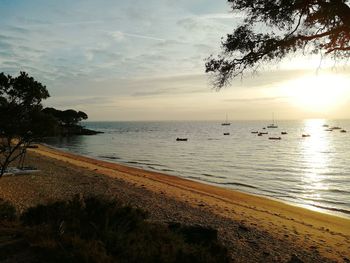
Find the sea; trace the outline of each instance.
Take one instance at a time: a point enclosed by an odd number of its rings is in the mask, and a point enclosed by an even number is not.
[[[232,121],[230,125],[222,126],[220,121],[173,121],[151,122],[84,122],[83,125],[87,128],[104,132],[105,133],[91,136],[77,136],[61,138],[46,138],[44,142],[59,149],[106,161],[168,174],[185,178],[196,181],[280,200],[295,205],[310,209],[345,217],[350,217],[350,120],[335,120],[309,119],[297,121],[277,121],[278,128],[267,128],[269,121]],[[340,128],[330,132],[325,125],[340,127],[348,132],[340,132]],[[281,140],[270,140],[269,137],[281,137]],[[269,132],[260,136],[253,132]],[[177,141],[176,138],[187,138],[187,141]],[[302,134],[311,136],[304,138]],[[282,136],[281,132],[287,132]]]

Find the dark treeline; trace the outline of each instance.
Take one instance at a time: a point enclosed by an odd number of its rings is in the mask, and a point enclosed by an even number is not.
[[[88,115],[84,112],[71,109],[65,110],[59,110],[51,107],[47,107],[42,110],[43,113],[48,115],[54,118],[56,122],[56,126],[53,131],[49,136],[59,136],[82,135],[93,135],[101,132],[99,132],[87,129],[83,127],[79,124],[82,120],[88,119]]]

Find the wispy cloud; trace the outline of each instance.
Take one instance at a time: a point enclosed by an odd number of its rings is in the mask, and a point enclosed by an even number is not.
[[[123,102],[125,106],[146,103],[152,108],[153,97],[163,107],[171,98],[174,110],[179,99],[191,109],[194,100],[197,108],[205,108],[214,96],[217,104],[213,108],[228,107],[228,103],[221,103],[226,100],[234,105],[252,101],[265,101],[273,104],[282,102],[283,98],[266,96],[266,94],[229,94],[224,91],[213,94],[204,71],[204,59],[210,55],[217,53],[220,47],[220,38],[231,32],[235,24],[242,19],[242,14],[229,13],[229,6],[226,1],[200,0],[180,0],[171,2],[162,0],[136,1],[112,0],[90,1],[81,0],[69,1],[0,1],[0,71],[16,75],[20,70],[25,70],[47,86],[52,96],[48,102],[61,107],[80,105],[93,108],[97,117],[106,113],[98,111],[106,105],[111,108],[110,116],[114,116],[113,108],[115,98],[129,98]],[[305,74],[303,70],[283,70],[271,68],[256,77],[233,81],[232,88],[235,92],[241,89],[252,91],[283,85],[283,82]],[[142,112],[141,105],[137,112]],[[108,95],[112,101],[107,100]]]
[[[277,96],[275,97],[262,97],[244,98],[240,98],[226,99],[223,101],[228,102],[236,102],[240,103],[253,102],[271,102],[281,100],[289,99],[292,97],[288,96]]]
[[[231,21],[232,21],[233,18],[237,18],[241,19],[245,16],[241,13],[211,13],[209,14],[204,14],[199,16],[200,18],[205,19],[227,19]]]
[[[127,37],[143,39],[150,40],[159,41],[163,42],[166,41],[165,39],[152,36],[139,34],[129,33],[124,32],[120,31],[115,31],[110,33],[115,39],[119,41],[123,40]]]

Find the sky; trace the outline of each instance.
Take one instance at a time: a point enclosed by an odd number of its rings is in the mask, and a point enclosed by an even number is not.
[[[211,85],[209,76],[205,74],[205,59],[220,51],[221,38],[232,31],[243,20],[243,15],[232,12],[225,0],[150,0],[146,1],[136,0],[60,0],[0,0],[0,71],[15,76],[21,71],[25,71],[46,86],[52,96],[43,103],[47,106],[63,109],[71,108],[84,111],[89,115],[89,120],[133,121],[138,120],[217,120],[224,119],[227,113],[230,120],[243,120],[270,119],[273,111],[276,119],[333,118],[350,118],[350,69],[346,66],[334,66],[333,62],[322,60],[320,68],[320,57],[290,57],[276,65],[268,65],[257,74],[233,81],[231,86],[216,92]]]

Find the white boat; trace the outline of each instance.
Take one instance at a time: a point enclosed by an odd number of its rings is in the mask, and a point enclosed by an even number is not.
[[[278,128],[278,127],[274,122],[274,115],[273,113],[272,119],[272,123],[267,126],[267,128]]]
[[[224,122],[220,125],[224,126],[228,126],[232,124],[229,122],[228,121],[228,117],[226,113],[226,118],[225,122]]]

